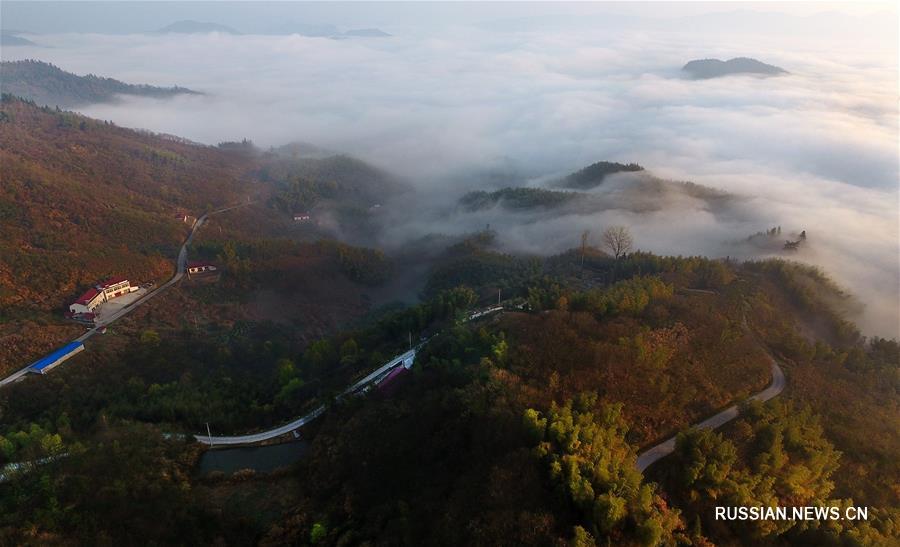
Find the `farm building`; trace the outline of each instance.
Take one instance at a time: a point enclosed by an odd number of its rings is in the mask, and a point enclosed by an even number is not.
[[[192,261],[187,263],[187,271],[189,275],[194,275],[210,273],[217,272],[217,268],[215,265],[208,262],[198,261]]]
[[[84,350],[84,346],[82,342],[70,342],[31,364],[28,368],[33,372],[43,374],[47,373],[51,369],[55,367],[71,357]]]
[[[311,220],[311,215],[307,212],[303,213],[295,213],[293,216],[293,220],[296,222],[305,222]]]
[[[129,280],[123,277],[113,277],[101,283],[101,284],[96,287],[103,292],[106,302],[116,297],[138,290],[138,287],[131,287]]]
[[[93,287],[80,296],[74,303],[69,306],[69,312],[76,315],[91,313],[103,303],[122,295],[137,291],[139,287],[132,287],[127,279],[123,277],[113,277]]]
[[[74,314],[79,314],[92,313],[96,307],[105,302],[104,297],[102,292],[93,287],[92,287],[79,297],[74,303],[69,306],[69,310]]]

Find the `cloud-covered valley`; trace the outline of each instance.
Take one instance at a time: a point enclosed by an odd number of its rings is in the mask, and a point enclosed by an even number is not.
[[[299,140],[352,154],[412,181],[418,199],[385,236],[392,245],[430,232],[461,233],[492,224],[507,249],[545,254],[576,246],[581,231],[618,223],[631,227],[638,248],[660,253],[752,257],[762,254],[739,243],[751,234],[780,224],[787,231],[807,230],[810,244],[791,257],[819,265],[867,305],[859,324],[868,333],[897,337],[900,288],[898,230],[897,40],[807,39],[746,34],[570,30],[495,32],[476,26],[449,26],[438,30],[400,29],[393,38],[336,40],[298,36],[243,35],[61,34],[40,36],[44,47],[5,48],[3,59],[38,58],[79,74],[93,73],[135,83],[184,86],[207,94],[163,100],[130,98],[80,109],[89,116],[209,143],[248,138],[264,148]],[[493,173],[500,186],[535,186],[599,160],[638,162],[658,177],[693,181],[737,196],[741,213],[723,217],[698,200],[680,197],[651,212],[625,207],[540,217],[495,209],[467,214],[452,209],[457,197],[484,184],[483,173]],[[691,58],[751,56],[789,70],[789,75],[767,78],[741,76],[698,81],[683,78],[678,69]],[[596,192],[615,192],[615,183]]]

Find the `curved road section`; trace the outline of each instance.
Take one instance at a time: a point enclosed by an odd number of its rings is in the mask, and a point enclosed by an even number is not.
[[[674,452],[676,443],[676,435],[654,446],[640,454],[637,459],[637,467],[641,472],[660,459]],[[766,389],[752,396],[747,400],[754,400],[764,402],[769,400],[780,394],[785,386],[785,378],[783,372],[774,359],[771,359],[772,382]],[[739,414],[739,405],[735,404],[707,419],[692,426],[692,428],[713,430],[736,418]]]
[[[326,409],[325,405],[321,405],[309,413],[287,424],[268,430],[252,434],[232,436],[193,435],[198,442],[211,446],[220,445],[242,445],[253,444],[273,439],[296,430],[317,418],[324,413]],[[372,383],[377,383],[395,369],[402,366],[408,369],[412,366],[418,351],[424,344],[424,342],[414,348],[395,357],[346,389],[339,395],[337,399],[359,392]]]
[[[80,336],[72,341],[77,342],[82,342],[97,334],[99,329],[116,321],[125,315],[131,312],[151,299],[161,294],[184,277],[187,259],[187,248],[191,243],[197,231],[206,221],[209,216],[225,212],[252,203],[248,202],[233,206],[227,207],[206,213],[196,220],[188,236],[181,247],[177,258],[175,274],[169,280],[155,290],[148,293],[136,301],[95,325]],[[31,371],[31,364],[0,380],[1,387],[19,380]]]

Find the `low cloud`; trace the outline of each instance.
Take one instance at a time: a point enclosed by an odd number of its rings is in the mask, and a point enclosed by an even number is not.
[[[896,34],[873,48],[871,36],[858,44],[766,36],[666,32],[604,31],[491,32],[473,27],[445,28],[426,35],[399,32],[391,39],[334,40],[296,36],[160,35],[42,35],[46,48],[6,48],[4,58],[36,57],[80,74],[90,72],[134,83],[184,86],[208,93],[163,101],[129,98],[119,103],[80,109],[90,116],[210,143],[247,137],[263,147],[301,140],[353,154],[413,181],[423,214],[404,219],[391,235],[416,236],[435,231],[459,233],[494,224],[508,249],[535,252],[557,251],[577,245],[579,231],[614,224],[630,225],[640,248],[666,254],[752,255],[733,243],[772,226],[809,233],[809,245],[794,257],[821,266],[867,305],[860,323],[866,332],[897,337],[900,296],[898,261],[898,135]],[[532,185],[599,160],[637,161],[661,177],[698,182],[742,197],[741,214],[726,219],[689,200],[679,200],[660,211],[637,213],[626,208],[537,219],[508,213],[448,214],[445,202],[484,183],[476,174],[497,171],[516,173],[511,185]],[[682,78],[678,69],[690,58],[752,56],[792,72],[775,78],[736,77],[697,81]]]

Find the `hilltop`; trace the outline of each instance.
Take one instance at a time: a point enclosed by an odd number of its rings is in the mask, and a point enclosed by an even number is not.
[[[684,65],[682,71],[686,72],[692,79],[707,79],[739,74],[754,74],[772,76],[789,73],[782,68],[761,62],[755,59],[743,57],[723,61],[718,59],[711,59],[693,60]]]
[[[167,98],[184,94],[199,94],[198,92],[178,86],[165,88],[148,85],[138,85],[125,83],[114,79],[96,76],[92,74],[81,76],[65,71],[54,65],[36,60],[1,62],[0,69],[2,76],[2,92],[31,100],[41,105],[57,106],[66,108],[95,103],[109,102],[115,100],[117,95],[128,95],[159,98]]]
[[[717,189],[687,181],[675,181],[660,178],[646,172],[636,164],[630,164],[622,169],[601,163],[592,165],[571,175],[576,180],[603,180],[604,175],[596,173],[609,169],[616,169],[610,172],[629,171],[639,173],[639,176],[612,184],[597,183],[597,188],[591,192],[550,189],[537,187],[506,187],[493,191],[476,190],[466,193],[458,200],[459,210],[469,213],[490,210],[496,208],[515,213],[534,213],[554,215],[595,213],[615,209],[628,210],[639,213],[669,209],[680,199],[699,203],[711,213],[718,216],[733,213],[740,197]]]
[[[566,188],[579,189],[584,190],[593,188],[602,184],[605,178],[609,175],[622,172],[631,172],[644,171],[643,167],[635,163],[624,164],[615,162],[600,161],[592,164],[568,175],[556,182],[555,186]]]

